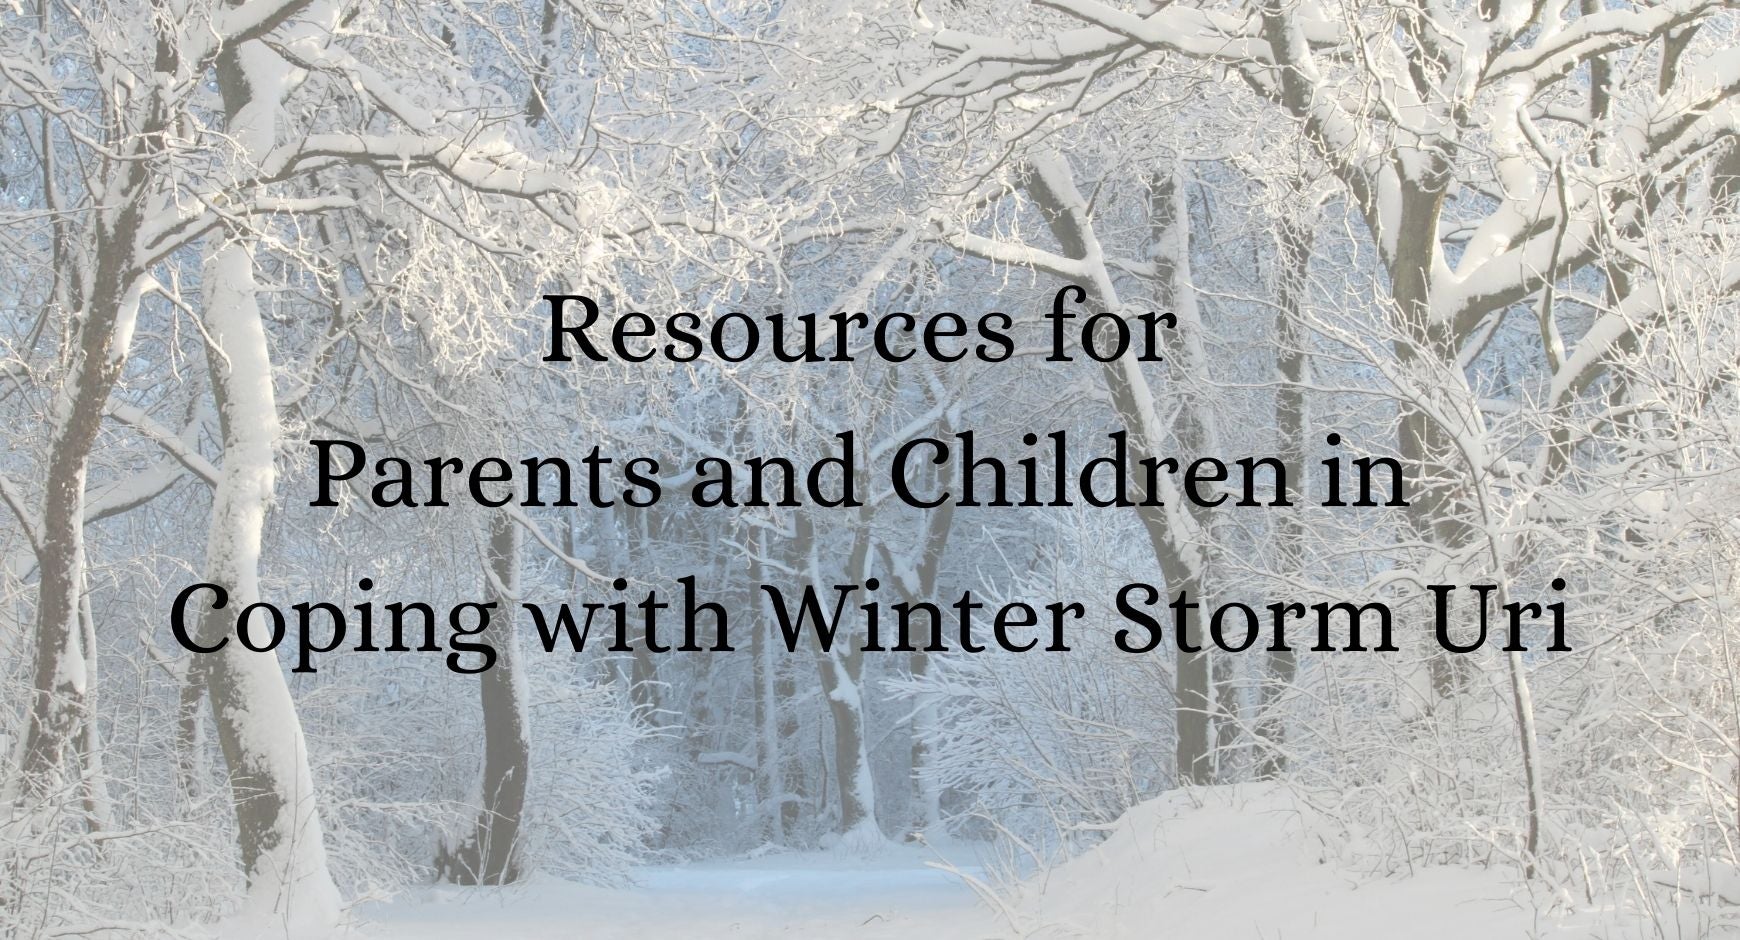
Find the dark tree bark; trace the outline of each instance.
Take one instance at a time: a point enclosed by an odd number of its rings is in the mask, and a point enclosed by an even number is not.
[[[862,681],[864,661],[862,649],[848,636],[838,636],[831,652],[816,651],[823,695],[828,704],[834,731],[834,775],[840,810],[837,829],[843,835],[867,825],[875,826],[874,789],[868,765]],[[868,505],[858,521],[858,530],[846,570],[851,578],[861,578],[866,570],[869,551]],[[821,591],[810,557],[815,548],[812,524],[800,515],[798,526],[797,553],[811,574],[812,586]]]
[[[1306,455],[1304,436],[1306,405],[1303,384],[1306,372],[1305,331],[1302,319],[1313,240],[1309,225],[1290,216],[1282,224],[1279,236],[1276,342],[1276,367],[1280,383],[1275,396],[1275,418],[1278,455],[1284,466],[1304,468]],[[1270,653],[1256,731],[1262,750],[1254,773],[1259,778],[1275,777],[1286,769],[1284,720],[1277,712],[1278,698],[1293,685],[1297,675],[1296,653],[1290,648]],[[1301,573],[1303,526],[1297,513],[1287,512],[1276,517],[1274,543],[1277,573],[1285,579]],[[1288,493],[1289,500],[1296,501],[1297,493]]]
[[[522,873],[519,861],[521,831],[530,767],[529,730],[518,661],[513,612],[518,593],[519,533],[517,524],[505,513],[491,519],[485,592],[496,606],[490,630],[498,658],[493,667],[480,675],[480,692],[484,732],[484,757],[478,818],[471,833],[457,845],[444,849],[437,861],[438,876],[445,880],[465,885],[502,885],[517,881]]]
[[[101,423],[104,406],[124,366],[127,350],[119,341],[139,312],[141,272],[129,266],[144,193],[140,190],[102,231],[92,292],[79,328],[77,354],[60,401],[59,422],[52,435],[36,549],[39,569],[33,696],[21,766],[25,787],[40,795],[54,787],[72,750],[85,709],[86,661],[93,652],[84,646],[78,626],[79,599],[84,589],[84,545],[85,487],[88,463]],[[145,172],[142,158],[128,181],[142,191]]]
[[[942,561],[955,520],[955,503],[951,500],[927,512],[925,531],[910,579],[898,579],[897,586],[906,602],[916,605],[936,596]],[[916,809],[913,821],[921,829],[941,823],[940,794],[925,772],[932,759],[925,735],[935,721],[934,709],[920,701],[910,723],[910,765]],[[928,674],[930,655],[922,643],[909,656],[909,674],[916,681]],[[939,483],[946,482],[953,470],[954,452],[952,448],[941,466],[932,468],[933,480]],[[884,566],[892,575],[899,570],[884,546],[882,550]]]

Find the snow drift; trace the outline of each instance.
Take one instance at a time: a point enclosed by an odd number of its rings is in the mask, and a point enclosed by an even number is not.
[[[1176,790],[1133,808],[1112,827],[1104,843],[1059,867],[1028,879],[1005,901],[1013,929],[1023,937],[1046,938],[1335,938],[1341,940],[1406,936],[1415,940],[1479,938],[1591,936],[1590,926],[1543,915],[1516,873],[1502,869],[1421,868],[1397,878],[1370,874],[1361,859],[1361,844],[1276,784]]]

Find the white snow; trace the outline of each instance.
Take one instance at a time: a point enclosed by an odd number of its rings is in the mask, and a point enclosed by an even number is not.
[[[214,495],[207,555],[207,577],[231,588],[231,602],[240,610],[260,599],[259,567],[266,510],[274,491],[276,446],[280,432],[272,382],[272,367],[250,255],[239,244],[223,246],[210,260],[207,270],[209,298],[204,318],[212,343],[227,364],[225,407],[228,432],[221,476]],[[224,929],[227,936],[271,935],[292,923],[298,933],[319,931],[336,919],[340,897],[331,877],[301,722],[275,657],[231,643],[222,652],[230,679],[239,691],[230,718],[241,730],[241,744],[252,767],[285,790],[275,795],[286,803],[275,823],[276,844],[269,844],[254,865],[248,895],[239,916]]]
[[[1539,913],[1514,872],[1500,869],[1419,868],[1400,878],[1367,874],[1374,860],[1360,858],[1353,841],[1278,785],[1252,785],[1173,792],[1137,807],[1120,820],[1105,843],[1024,886],[1012,904],[1022,936],[1102,938],[1168,937],[1375,940],[1405,936],[1412,940],[1589,936],[1588,924],[1564,923]]]
[[[633,887],[608,890],[539,877],[508,888],[436,887],[359,911],[360,932],[381,940],[454,940],[483,937],[534,940],[583,936],[591,940],[722,937],[978,938],[999,935],[997,921],[959,877],[931,864],[945,858],[971,876],[984,877],[970,849],[939,852],[916,845],[884,843],[871,855],[839,851],[769,854],[761,857],[644,868],[635,874]]]
[[[1543,914],[1512,870],[1420,868],[1399,877],[1379,876],[1341,829],[1274,784],[1177,791],[1140,805],[1116,823],[1103,844],[984,903],[967,881],[989,881],[970,847],[940,853],[920,846],[887,844],[869,855],[844,852],[789,853],[641,870],[630,889],[599,889],[542,878],[505,889],[437,887],[359,911],[360,932],[375,938],[600,938],[921,937],[956,940],[1002,937],[1071,938],[1318,938],[1344,940],[1583,937],[1601,934],[1596,917]]]

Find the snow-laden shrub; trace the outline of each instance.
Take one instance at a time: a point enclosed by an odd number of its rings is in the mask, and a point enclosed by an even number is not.
[[[202,819],[189,820],[161,814],[160,807],[144,800],[127,812],[121,826],[91,829],[83,797],[64,793],[26,807],[20,815],[0,823],[0,937],[92,935],[171,937],[201,935],[199,925],[228,907],[244,887],[236,869],[234,839]]]
[[[26,796],[10,759],[0,775],[0,936],[102,935],[167,937],[200,935],[200,926],[231,909],[245,886],[238,866],[230,795],[222,777],[197,771],[205,757],[215,759],[215,745],[201,748],[201,759],[183,760],[177,718],[179,678],[171,662],[156,660],[133,639],[97,636],[102,695],[95,698],[94,738],[86,737],[81,779],[39,796]],[[22,734],[23,709],[10,707],[28,695],[28,676],[8,669],[0,679],[0,738]],[[99,618],[110,612],[100,605],[94,609]],[[100,759],[87,758],[95,744]]]
[[[17,816],[0,818],[0,936],[40,936],[104,929],[135,936],[209,936],[209,925],[230,914],[242,892],[231,795],[203,701],[189,740],[177,720],[182,684],[177,661],[140,646],[135,636],[102,645],[103,697],[96,699],[104,762],[88,784],[21,805]],[[435,657],[333,656],[315,676],[294,676],[291,683],[307,738],[333,875],[351,903],[382,897],[429,880],[439,839],[476,824],[475,790],[482,751],[475,678],[454,676]],[[567,660],[527,656],[533,763],[522,831],[523,870],[598,883],[614,882],[637,860],[648,830],[649,775],[642,766],[648,733],[615,685],[571,673]],[[3,700],[13,702],[24,692],[21,678],[9,673]]]
[[[1612,398],[1565,413],[1536,408],[1540,387],[1502,389],[1517,403],[1460,444],[1485,462],[1459,468],[1481,499],[1465,520],[1483,534],[1480,552],[1449,561],[1457,570],[1401,569],[1395,576],[1456,583],[1507,581],[1524,601],[1563,600],[1570,652],[1547,651],[1543,627],[1532,629],[1530,651],[1513,663],[1494,641],[1476,653],[1450,657],[1455,682],[1446,690],[1425,679],[1432,614],[1423,604],[1398,610],[1396,621],[1418,634],[1412,655],[1304,657],[1297,688],[1285,696],[1291,778],[1344,832],[1370,869],[1393,872],[1424,864],[1510,864],[1533,873],[1563,905],[1641,908],[1665,936],[1702,936],[1733,920],[1740,849],[1737,703],[1740,645],[1734,626],[1735,574],[1740,556],[1740,450],[1729,371],[1735,354],[1733,297],[1706,273],[1720,258],[1696,256],[1710,241],[1685,232],[1659,260],[1680,301],[1675,316],[1639,330],[1638,348],[1614,366]],[[1580,447],[1559,475],[1543,478],[1508,455],[1534,453],[1566,424],[1580,429]],[[1533,855],[1527,851],[1530,795],[1518,712],[1533,714],[1539,836]],[[1461,408],[1478,408],[1501,390],[1479,383],[1437,392]],[[1544,597],[1538,588],[1558,576],[1569,582],[1562,596]],[[1512,669],[1518,667],[1530,693],[1519,701]]]
[[[378,895],[430,879],[438,847],[468,834],[478,818],[477,791],[484,745],[474,677],[454,676],[436,660],[395,662],[393,657],[368,657],[369,687],[334,680],[301,697],[304,721],[320,729],[309,734],[335,875],[350,897]],[[524,815],[520,823],[520,870],[597,883],[616,882],[642,851],[652,823],[647,812],[654,777],[642,767],[650,730],[633,714],[618,686],[571,668],[565,660],[540,654],[517,659],[525,671],[531,756]]]
[[[1119,651],[1110,640],[1117,621],[1110,602],[1121,585],[1147,576],[1142,543],[1122,516],[1084,511],[1054,518],[1051,556],[1002,593],[985,592],[987,607],[1016,600],[1039,606],[1057,599],[1081,599],[1088,607],[1086,619],[1068,630],[1072,653],[1012,653],[996,648],[973,656],[937,657],[924,677],[887,683],[911,707],[929,709],[936,718],[923,733],[934,758],[928,772],[946,795],[945,806],[957,828],[977,829],[972,819],[989,824],[1043,859],[1096,842],[1102,830],[1139,801],[1173,786],[1171,660],[1162,653],[1136,656]]]
[[[645,767],[644,753],[652,730],[633,713],[620,684],[578,680],[564,673],[558,658],[542,668],[533,656],[529,687],[533,750],[523,852],[526,869],[594,883],[617,881],[642,855],[654,824],[650,806],[659,771]]]

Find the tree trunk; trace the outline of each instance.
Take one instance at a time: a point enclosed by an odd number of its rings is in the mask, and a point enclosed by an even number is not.
[[[776,772],[778,776],[779,827],[789,840],[803,820],[804,807],[809,804],[809,787],[804,762],[795,741],[799,728],[799,716],[793,704],[797,696],[797,674],[791,663],[776,655],[774,665],[772,702],[775,706],[774,723],[774,740],[777,746]],[[769,632],[774,629],[771,614],[764,605],[764,615]],[[764,597],[764,604],[772,603]]]
[[[253,914],[312,926],[335,923],[340,899],[328,868],[322,828],[302,727],[275,655],[249,651],[232,638],[203,667],[215,728],[227,765],[236,813],[240,854],[249,889],[246,908]],[[266,508],[274,493],[279,424],[268,349],[251,255],[243,242],[219,246],[208,259],[203,284],[209,368],[219,421],[223,456],[221,475],[214,494],[204,578],[230,592],[226,611],[208,610],[199,628],[205,646],[213,645],[228,632],[229,618],[260,599],[258,570]],[[246,156],[261,155],[274,143],[276,108],[293,70],[257,43],[220,55],[216,71],[228,118],[227,130]]]
[[[937,713],[930,696],[921,695],[915,706],[910,725],[910,767],[916,811],[912,814],[914,824],[921,829],[929,829],[941,823],[941,794],[930,768],[933,758],[927,740],[936,727]],[[916,604],[935,597],[940,576],[942,558],[952,531],[955,515],[955,503],[949,501],[928,511],[917,562],[912,572],[915,582],[897,575],[898,568],[884,549],[885,566],[897,581],[905,602]],[[922,644],[909,655],[909,674],[917,686],[928,673],[930,655]],[[933,482],[940,484],[948,479],[953,469],[954,456],[952,448],[943,464],[932,468]],[[945,420],[944,431],[950,430]]]
[[[762,593],[760,599],[751,601],[758,604],[752,637],[752,659],[755,709],[757,814],[762,837],[777,844],[783,844],[788,836],[783,813],[785,798],[782,775],[784,742],[780,735],[782,702],[778,695],[779,658],[776,654],[775,628],[768,598]],[[764,534],[758,532],[753,539],[749,573],[752,584],[764,583],[767,570],[762,561],[767,541]]]
[[[1279,277],[1277,304],[1276,370],[1279,383],[1275,398],[1275,419],[1279,457],[1285,466],[1304,468],[1306,455],[1304,436],[1306,409],[1303,384],[1306,370],[1305,332],[1302,318],[1313,239],[1309,225],[1290,218],[1282,223],[1279,244]],[[1270,653],[1256,731],[1263,748],[1255,772],[1258,779],[1279,775],[1287,767],[1285,721],[1276,709],[1281,695],[1294,684],[1297,676],[1296,653],[1290,648]],[[1303,527],[1298,515],[1288,511],[1277,516],[1274,541],[1278,576],[1290,580],[1301,573]]]
[[[1086,204],[1061,156],[1041,157],[1024,177],[1027,191],[1044,213],[1051,231],[1068,257],[1087,261],[1095,274],[1083,300],[1099,311],[1117,312],[1119,304],[1087,213]],[[1176,776],[1179,782],[1212,783],[1209,658],[1206,652],[1178,652],[1174,680],[1174,703]],[[1177,209],[1181,197],[1169,175],[1152,196],[1156,278],[1162,308],[1184,303],[1189,289],[1187,258],[1180,253],[1188,250],[1188,217]],[[1191,544],[1169,513],[1183,510],[1150,504],[1147,493],[1141,493],[1137,511],[1170,594],[1185,592],[1202,602],[1202,546]],[[1162,435],[1152,397],[1138,363],[1127,356],[1105,364],[1104,373],[1114,412],[1128,435],[1133,459],[1158,458]],[[1180,627],[1185,645],[1201,651],[1203,636],[1199,605],[1186,610]],[[1191,448],[1196,442],[1181,432],[1181,446]]]
[[[829,706],[834,732],[835,780],[839,795],[840,814],[837,829],[842,835],[853,839],[881,834],[874,819],[874,784],[868,759],[860,682],[862,675],[863,657],[861,653],[836,650],[819,656],[823,692]]]
[[[854,843],[880,841],[881,833],[875,818],[874,780],[869,762],[861,682],[865,657],[850,634],[835,636],[835,648],[828,652],[816,651],[823,696],[828,704],[834,732],[834,774],[840,809],[837,832]],[[813,529],[807,517],[799,516],[796,556],[804,559],[811,586],[819,592],[823,589],[816,562]],[[850,577],[862,578],[867,568],[869,537],[866,507],[861,513],[855,544],[845,569]]]
[[[524,810],[530,769],[529,727],[524,683],[518,658],[513,606],[518,600],[519,536],[517,524],[506,514],[497,514],[491,521],[485,588],[490,600],[496,603],[493,644],[499,655],[493,667],[480,675],[485,754],[480,791],[480,807],[474,830],[460,845],[444,851],[437,865],[439,876],[458,885],[502,885],[517,881],[522,873],[519,860],[521,822]]]
[[[242,863],[249,887],[247,907],[251,913],[313,925],[335,922],[340,898],[328,870],[322,830],[302,729],[275,655],[250,651],[231,638],[204,668],[215,727],[229,770]],[[266,506],[273,493],[278,425],[267,344],[258,306],[251,257],[241,244],[220,247],[207,265],[205,284],[208,355],[223,449],[222,474],[214,496],[204,579],[229,591],[228,608],[206,612],[200,627],[203,645],[211,646],[227,633],[231,616],[260,599],[258,568]]]
[[[148,158],[162,149],[169,114],[162,87],[146,94],[138,132],[117,145],[126,159],[118,160],[107,183],[109,209],[96,220],[95,266],[88,284],[73,270],[56,269],[56,297],[79,309],[77,349],[56,401],[37,549],[39,572],[33,697],[20,763],[24,794],[45,796],[63,783],[65,758],[74,749],[85,704],[88,651],[78,625],[79,598],[84,589],[85,485],[89,459],[101,422],[103,408],[126,363],[146,281],[135,257],[135,241],[154,180]],[[174,73],[178,66],[173,45],[161,33],[157,37],[158,71]],[[45,148],[45,193],[52,191],[52,148]],[[62,236],[56,224],[56,261]]]
[[[135,272],[117,270],[126,251],[116,246],[123,237],[129,246],[138,220],[136,211],[124,211],[115,243],[98,250],[100,294],[88,308],[79,332],[79,351],[56,408],[57,424],[51,443],[37,556],[40,575],[38,591],[34,693],[20,769],[25,792],[39,797],[53,791],[64,779],[65,764],[74,747],[85,708],[88,651],[78,623],[85,565],[84,529],[86,468],[101,422],[103,408],[122,368],[140,304],[142,281]]]

